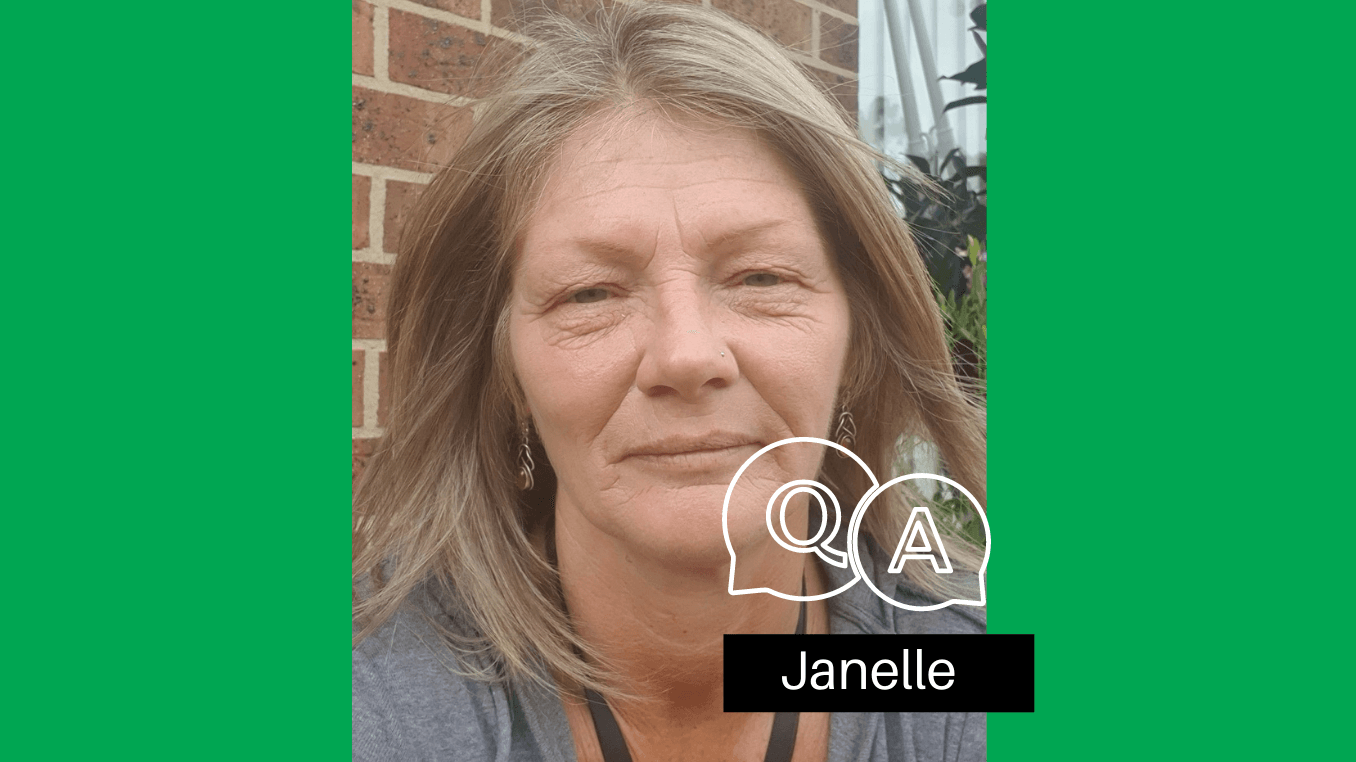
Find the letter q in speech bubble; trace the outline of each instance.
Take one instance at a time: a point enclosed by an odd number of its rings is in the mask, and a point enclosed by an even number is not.
[[[798,553],[816,553],[824,562],[840,568],[853,570],[853,579],[833,591],[815,595],[794,595],[764,587],[736,588],[736,566],[738,559],[730,536],[729,525],[730,502],[741,477],[759,459],[777,448],[794,443],[819,444],[836,450],[851,458],[869,478],[872,485],[865,498],[876,493],[879,483],[870,469],[856,454],[834,442],[813,437],[793,437],[778,441],[759,450],[739,468],[727,489],[722,512],[722,529],[731,559],[729,589],[731,595],[766,593],[791,601],[813,601],[829,598],[849,588],[860,579],[860,570],[850,562],[851,544],[847,553],[829,546],[844,524],[841,507],[836,496],[828,486],[813,480],[804,479],[787,482],[775,491],[767,501],[765,511],[767,527],[774,540],[784,549]],[[821,511],[820,530],[814,536],[803,540],[795,537],[786,526],[786,510],[792,498],[801,493],[810,495],[813,508],[816,503]]]

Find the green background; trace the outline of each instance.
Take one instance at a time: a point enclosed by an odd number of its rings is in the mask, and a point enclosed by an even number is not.
[[[79,3],[8,5],[4,24],[8,313],[6,555],[7,716],[4,745],[9,759],[342,759],[350,755],[349,618],[350,391],[349,136],[349,17],[338,3]]]
[[[1345,188],[1352,173],[1344,105],[1350,6],[1294,7],[1255,3],[993,3],[990,18],[990,514],[996,549],[989,569],[992,631],[1036,633],[1037,687],[1035,715],[990,715],[991,759],[1305,759],[1339,757],[1351,682],[1348,544],[1352,539],[1349,432],[1352,421],[1348,295],[1352,277]]]
[[[1300,758],[1335,756],[1352,674],[1346,611],[1350,400],[1347,294],[1352,272],[1346,235],[1345,37],[1351,12],[1331,5],[1289,18],[1275,5],[996,3],[991,13],[990,515],[997,548],[990,569],[991,629],[1037,634],[1037,713],[991,716],[992,759]],[[5,43],[8,315],[6,576],[10,745],[18,757],[345,758],[350,752],[348,683],[349,403],[348,214],[349,19],[340,5],[69,4],[9,8]]]

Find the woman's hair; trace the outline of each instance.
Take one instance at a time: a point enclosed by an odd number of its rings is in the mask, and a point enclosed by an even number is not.
[[[620,689],[570,628],[556,570],[529,536],[551,518],[556,480],[542,451],[536,450],[537,485],[527,493],[518,490],[516,456],[526,410],[507,347],[508,298],[516,241],[562,142],[592,117],[634,104],[650,105],[670,115],[751,129],[791,166],[818,217],[852,305],[848,363],[839,402],[854,416],[858,434],[853,449],[884,482],[894,471],[902,438],[917,436],[936,444],[952,477],[985,502],[985,413],[957,382],[928,273],[875,168],[880,156],[859,140],[844,113],[775,42],[718,12],[686,5],[628,3],[609,7],[584,24],[553,15],[534,19],[523,30],[538,45],[524,52],[501,88],[476,106],[477,120],[455,158],[430,184],[409,217],[393,273],[387,322],[391,374],[389,427],[371,459],[354,505],[354,608],[356,643],[385,622],[422,583],[454,597],[473,627],[448,634],[456,647],[489,653],[491,667],[467,671],[477,678],[555,676],[603,691]],[[826,456],[820,478],[851,506],[871,485],[853,461]],[[902,510],[871,510],[862,529],[888,549],[893,547],[909,514]],[[920,573],[917,586],[940,599],[972,597],[974,591],[949,589],[941,576]],[[978,553],[950,554],[959,569],[979,571]]]

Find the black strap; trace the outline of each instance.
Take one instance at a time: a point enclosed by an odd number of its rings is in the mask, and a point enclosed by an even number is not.
[[[604,762],[632,762],[632,758],[618,723],[603,697],[591,689],[585,688],[585,694],[594,723]],[[790,762],[797,739],[799,712],[776,712],[774,719],[764,762]],[[804,636],[806,625],[806,602],[802,599],[795,634]],[[806,592],[804,580],[802,586],[802,598]]]
[[[586,688],[585,694],[594,723],[600,748],[605,762],[632,762],[632,758],[618,723],[603,697],[593,690]]]
[[[767,749],[763,762],[790,762],[796,743],[799,716],[799,712],[776,712]],[[806,619],[806,602],[802,599],[795,635],[805,635]],[[806,596],[805,584],[803,580],[801,596]]]

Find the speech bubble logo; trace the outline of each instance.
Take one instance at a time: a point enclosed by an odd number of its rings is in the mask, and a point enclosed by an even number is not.
[[[827,563],[843,569],[851,568],[851,544],[847,553],[830,546],[842,526],[842,513],[838,498],[828,486],[814,480],[802,479],[785,483],[775,491],[766,503],[765,516],[769,533],[782,548],[797,553],[814,553]],[[730,502],[741,477],[759,459],[777,448],[794,443],[819,444],[836,450],[849,457],[861,467],[872,483],[868,496],[874,494],[879,483],[869,467],[854,453],[837,443],[813,437],[793,437],[778,441],[761,449],[742,464],[727,489],[722,510],[722,529],[731,559],[729,589],[731,595],[766,593],[791,601],[814,601],[829,598],[851,587],[861,575],[854,567],[854,578],[833,591],[805,596],[784,593],[767,587],[736,588],[737,555],[730,536],[729,525]],[[786,508],[797,494],[808,494],[821,510],[820,530],[813,537],[801,540],[788,530],[786,523]],[[832,529],[826,532],[831,504],[833,516]],[[823,501],[826,494],[830,502]]]
[[[959,483],[946,477],[927,473],[915,473],[895,478],[869,491],[853,514],[848,531],[848,555],[855,574],[863,579],[877,596],[894,606],[913,611],[932,611],[951,605],[985,606],[986,597],[985,574],[991,553],[992,543],[990,528],[985,512],[973,495]],[[919,606],[897,601],[883,592],[865,572],[857,549],[862,521],[868,508],[874,500],[896,485],[919,479],[930,479],[948,484],[966,497],[982,522],[985,538],[983,559],[978,574],[979,599],[950,599],[933,605]],[[933,571],[940,574],[953,573],[950,560],[929,509],[921,506],[914,508],[896,547],[888,569],[889,574],[900,574],[906,562],[931,563]]]
[[[896,607],[916,611],[933,611],[953,604],[983,606],[986,600],[985,575],[992,548],[990,527],[984,510],[969,491],[951,478],[927,473],[915,473],[895,478],[882,485],[871,470],[857,455],[838,443],[813,437],[793,437],[778,441],[761,449],[742,464],[727,489],[722,510],[722,529],[731,559],[729,589],[731,595],[767,593],[789,601],[814,601],[831,598],[862,579],[878,597]],[[979,599],[975,600],[954,598],[932,605],[918,606],[895,600],[878,588],[864,568],[858,550],[862,520],[871,504],[892,487],[917,479],[930,479],[948,484],[966,497],[982,522],[985,536],[984,555],[978,574]],[[853,460],[870,479],[872,486],[854,508],[846,537],[846,553],[830,546],[842,526],[841,506],[835,493],[826,485],[814,480],[800,479],[787,482],[774,491],[766,503],[765,522],[772,537],[783,549],[800,554],[816,553],[823,561],[839,568],[851,568],[853,578],[832,592],[804,596],[784,593],[767,587],[736,588],[737,555],[729,531],[730,502],[741,477],[760,458],[779,447],[793,443],[811,443],[833,448]],[[888,574],[901,574],[906,563],[930,563],[933,571],[939,574],[954,573],[951,561],[930,509],[925,506],[915,506],[894,551],[888,570]],[[797,538],[787,527],[786,511],[792,499],[799,494],[807,494],[820,511],[819,531],[807,539]],[[830,505],[833,515],[832,529],[825,531],[829,526]]]

